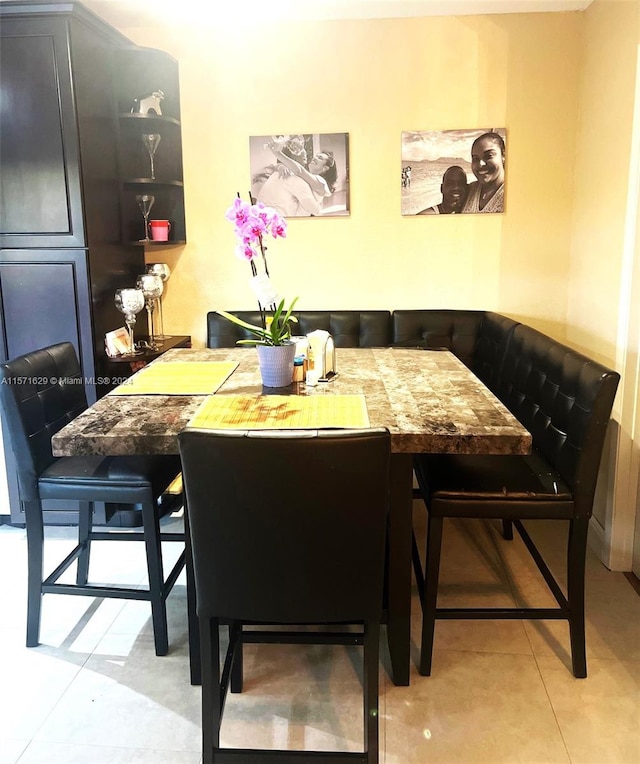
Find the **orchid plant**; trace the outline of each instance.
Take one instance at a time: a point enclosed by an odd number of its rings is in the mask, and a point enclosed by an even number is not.
[[[289,308],[285,309],[283,299],[278,303],[278,296],[271,283],[267,263],[265,237],[271,235],[274,239],[286,237],[287,221],[273,209],[260,202],[253,204],[244,201],[238,196],[226,211],[225,217],[234,224],[234,232],[238,241],[234,253],[241,259],[249,261],[252,273],[251,285],[257,297],[263,326],[252,325],[225,311],[216,311],[222,316],[252,333],[256,339],[239,340],[237,344],[284,345],[291,336],[290,325],[298,319],[291,313],[298,298],[294,299]],[[263,272],[259,274],[258,265],[261,259]],[[272,312],[272,316],[267,317],[266,311]]]
[[[284,308],[285,301],[281,300],[269,321],[264,327],[248,323],[230,313],[221,310],[215,311],[220,315],[253,334],[254,338],[237,340],[238,345],[262,345],[279,346],[289,342],[291,335],[290,325],[293,321],[297,323],[297,319],[292,313],[297,297],[292,302],[288,310]]]
[[[264,237],[270,233],[274,239],[286,237],[287,229],[286,219],[280,216],[276,211],[260,202],[253,204],[244,201],[238,197],[226,212],[225,217],[234,223],[234,232],[238,240],[236,248],[236,255],[241,259],[246,259],[251,263],[254,276],[258,274],[255,262],[259,252],[263,262],[266,275],[269,275],[266,257],[267,248],[264,242]]]

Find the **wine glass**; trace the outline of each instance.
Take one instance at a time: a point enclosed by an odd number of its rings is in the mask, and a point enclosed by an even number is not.
[[[163,283],[163,288],[171,273],[170,267],[165,263],[151,263],[147,265],[147,273],[159,276]],[[158,298],[158,309],[160,333],[156,337],[161,340],[168,339],[172,336],[164,334],[162,298]]]
[[[161,297],[163,290],[163,283],[161,278],[155,274],[146,273],[137,277],[136,287],[143,292],[145,304],[148,313],[149,325],[149,344],[151,349],[156,350],[160,347],[156,341],[156,337],[154,327],[154,311],[156,300]]]
[[[136,322],[136,315],[145,307],[145,298],[143,293],[140,289],[128,288],[116,289],[115,296],[115,304],[118,310],[124,314],[126,327],[127,327],[129,344],[128,350],[122,355],[127,356],[133,356],[138,354],[142,351],[136,351],[134,343],[134,326]]]
[[[155,201],[155,197],[152,195],[145,194],[143,195],[136,195],[136,201],[144,219],[145,233],[144,237],[139,241],[149,241],[148,230],[148,223],[149,215]]]
[[[154,161],[154,155],[161,139],[161,134],[153,133],[155,134],[142,134],[142,139],[148,153],[150,161],[150,178],[155,180]]]

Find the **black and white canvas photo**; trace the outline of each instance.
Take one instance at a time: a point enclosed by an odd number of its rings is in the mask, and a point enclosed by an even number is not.
[[[480,213],[500,213],[504,211],[506,150],[506,128],[479,128],[438,131],[402,131],[401,178],[401,211],[403,215],[467,214]]]
[[[250,136],[251,194],[257,200],[274,209],[285,217],[344,216],[349,215],[349,184],[348,133],[326,133],[322,134],[290,134]]]

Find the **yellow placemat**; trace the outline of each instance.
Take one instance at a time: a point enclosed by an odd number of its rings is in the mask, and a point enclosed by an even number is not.
[[[369,420],[364,395],[332,395],[294,396],[284,396],[212,395],[206,399],[192,418],[188,426],[201,429],[311,429],[334,428],[369,428]]]
[[[239,365],[235,362],[215,361],[176,361],[152,364],[140,370],[126,382],[111,391],[110,395],[143,395],[152,394],[175,395],[207,395],[215,392]]]

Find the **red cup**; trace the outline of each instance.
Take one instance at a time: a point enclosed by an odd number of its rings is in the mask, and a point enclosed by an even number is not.
[[[168,241],[171,225],[168,220],[151,220],[149,224],[150,228],[150,238],[154,241]]]

